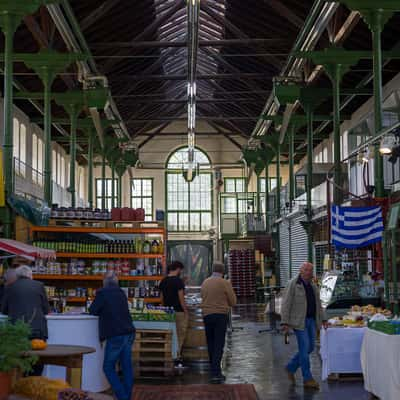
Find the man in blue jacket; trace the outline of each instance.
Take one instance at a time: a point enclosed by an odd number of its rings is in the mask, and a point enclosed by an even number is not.
[[[132,346],[135,338],[135,330],[129,310],[127,298],[125,294],[119,285],[117,276],[112,272],[105,274],[103,285],[104,287],[96,292],[96,296],[89,309],[90,314],[99,316],[99,331],[100,341],[106,341],[103,370],[118,400],[130,400],[134,382],[133,375],[133,369],[131,357]],[[121,366],[123,375],[122,383],[116,371],[116,365],[119,360]]]

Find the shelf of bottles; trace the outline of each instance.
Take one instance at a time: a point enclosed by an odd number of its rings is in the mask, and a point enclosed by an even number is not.
[[[49,298],[60,303],[89,303],[94,297],[97,289],[101,288],[103,278],[105,273],[112,271],[118,276],[120,285],[125,292],[130,301],[140,299],[145,303],[160,303],[159,283],[166,271],[166,258],[165,254],[166,234],[164,228],[119,228],[73,227],[52,226],[48,227],[31,227],[31,239],[34,246],[49,249],[56,251],[56,260],[37,260],[33,268],[33,278],[44,282]]]

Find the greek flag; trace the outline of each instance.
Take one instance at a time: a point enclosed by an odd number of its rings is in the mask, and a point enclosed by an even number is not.
[[[372,207],[350,207],[332,206],[331,226],[332,234],[332,243],[339,248],[355,248],[364,247],[382,241],[384,227],[383,224],[382,211],[380,206]]]

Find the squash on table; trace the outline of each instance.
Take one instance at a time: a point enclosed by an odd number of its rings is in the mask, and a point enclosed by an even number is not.
[[[44,340],[38,339],[33,339],[32,341],[31,339],[31,344],[32,350],[43,350],[47,348],[47,344]]]

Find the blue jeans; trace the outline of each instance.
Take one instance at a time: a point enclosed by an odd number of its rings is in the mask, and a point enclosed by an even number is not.
[[[114,337],[107,339],[103,365],[103,370],[118,400],[130,400],[134,382],[132,360],[132,347],[135,337],[135,333],[127,335]],[[123,375],[122,383],[116,371],[116,365],[119,360]]]
[[[294,374],[300,366],[302,371],[303,379],[305,381],[313,379],[310,368],[310,361],[309,356],[312,352],[314,350],[316,334],[316,323],[315,319],[311,318],[307,318],[305,321],[305,326],[304,330],[294,330],[297,340],[299,352],[293,357],[287,366],[288,371]]]

